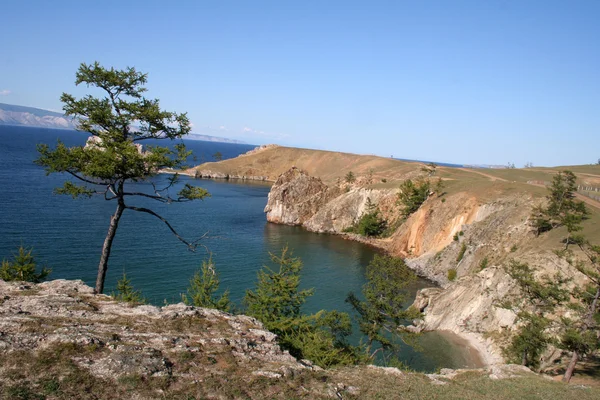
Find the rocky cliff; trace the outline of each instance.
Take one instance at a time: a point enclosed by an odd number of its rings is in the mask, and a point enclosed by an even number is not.
[[[393,255],[403,257],[418,274],[437,283],[441,287],[421,290],[414,304],[424,312],[423,320],[417,322],[417,330],[448,330],[460,335],[478,349],[489,365],[503,362],[499,344],[503,337],[497,333],[514,329],[515,314],[498,305],[508,295],[514,294],[514,284],[502,268],[513,258],[530,263],[544,273],[569,270],[569,266],[555,256],[546,241],[555,239],[535,238],[528,221],[533,206],[540,200],[526,191],[507,190],[491,196],[488,191],[480,194],[472,190],[455,190],[440,196],[432,196],[406,220],[401,219],[396,201],[397,189],[375,189],[357,186],[326,186],[320,179],[310,176],[305,172],[294,168],[281,176],[273,186],[265,210],[268,221],[302,226],[311,231],[318,232],[340,233],[357,222],[366,211],[368,199],[379,206],[383,216],[396,229],[388,238],[365,240],[370,244],[380,248]],[[448,270],[456,270],[456,278],[451,282],[448,278]],[[577,273],[572,271],[566,274],[578,279]],[[356,240],[356,235],[345,235]]]

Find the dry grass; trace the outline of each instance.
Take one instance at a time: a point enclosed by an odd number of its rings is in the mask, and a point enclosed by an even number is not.
[[[72,361],[77,357],[96,357],[106,350],[95,346],[80,346],[72,344],[62,344],[37,352],[16,351],[0,360],[0,398],[8,400],[19,399],[117,399],[133,398],[154,399],[200,399],[209,398],[232,399],[463,399],[548,399],[555,398],[581,400],[600,398],[600,388],[577,385],[567,385],[530,374],[503,380],[493,380],[483,373],[475,371],[462,374],[452,380],[442,379],[443,385],[435,384],[423,374],[407,373],[391,374],[364,367],[355,367],[319,372],[308,371],[277,379],[252,375],[250,371],[237,367],[235,359],[223,353],[184,352],[171,357],[173,374],[166,376],[155,376],[125,375],[115,379],[105,379],[94,376]]]

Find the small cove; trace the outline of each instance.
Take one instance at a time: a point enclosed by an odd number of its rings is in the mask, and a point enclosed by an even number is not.
[[[235,183],[223,181],[202,180],[191,182],[206,188],[213,196],[205,201],[180,204],[158,204],[141,198],[135,205],[150,206],[170,221],[184,237],[194,238],[209,234],[204,243],[211,252],[221,277],[221,287],[230,289],[232,300],[239,304],[246,290],[253,287],[257,271],[269,261],[268,252],[277,253],[286,245],[304,262],[302,287],[315,289],[315,293],[306,304],[305,311],[314,312],[323,309],[351,312],[350,307],[344,301],[350,291],[359,293],[364,282],[364,270],[376,251],[368,246],[332,235],[310,233],[301,228],[266,223],[263,211],[270,185],[262,183]],[[51,278],[81,279],[90,285],[94,283],[99,253],[114,205],[99,198],[77,200],[52,194],[53,188],[61,184],[64,178],[56,175],[46,177],[43,170],[31,163],[36,156],[35,143],[54,144],[58,136],[68,144],[80,144],[86,139],[81,133],[9,127],[0,127],[0,183],[5,190],[0,202],[3,218],[0,228],[0,258],[8,257],[21,244],[34,247],[39,260],[53,269]],[[184,245],[177,241],[159,221],[148,215],[129,212],[124,214],[115,242],[107,279],[107,294],[114,288],[117,279],[125,272],[151,303],[179,302],[190,277],[208,255],[206,251],[189,252]],[[420,338],[423,353],[406,346],[401,353],[402,361],[414,370],[431,371],[441,367],[453,368],[477,365],[477,360],[458,341],[438,333],[427,333]],[[187,141],[188,146],[205,159],[218,150],[227,158],[243,153],[253,146]],[[421,279],[411,289],[412,296],[419,287],[432,286],[431,282]],[[166,176],[155,177],[157,185],[166,181]],[[193,179],[183,176],[182,184]]]

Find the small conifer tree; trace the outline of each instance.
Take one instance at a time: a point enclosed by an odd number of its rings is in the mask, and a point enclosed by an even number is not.
[[[130,280],[124,272],[121,278],[117,283],[117,291],[112,293],[112,297],[117,300],[133,304],[143,304],[147,302],[139,290],[135,290]]]
[[[190,280],[190,284],[187,291],[187,295],[183,294],[182,298],[185,304],[201,307],[218,309],[227,312],[231,310],[231,303],[229,299],[229,290],[225,291],[220,297],[215,296],[220,284],[220,280],[211,256],[208,260],[203,260],[201,268],[194,275]]]
[[[24,281],[38,283],[44,280],[49,274],[52,271],[44,266],[40,272],[36,272],[36,262],[32,253],[34,249],[20,246],[18,250],[18,253],[13,255],[13,261],[3,260],[0,269],[0,279],[7,281]]]

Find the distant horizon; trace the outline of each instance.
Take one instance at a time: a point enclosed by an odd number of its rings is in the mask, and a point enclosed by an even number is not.
[[[322,149],[307,147],[282,145],[277,143],[265,143],[268,144],[274,144],[279,146],[309,150],[337,152],[366,156],[375,156],[385,158],[391,158],[400,161],[422,163],[433,163],[439,166],[445,166],[453,168],[478,168],[482,169],[495,168],[507,168],[507,165],[489,164],[484,163],[478,164],[472,164],[448,162],[425,159],[424,160],[395,157],[393,154],[388,156],[369,153],[349,152],[337,150]],[[231,142],[234,139],[194,133],[189,135],[205,136],[224,140],[222,141],[195,139],[187,137],[181,139],[211,143],[215,142],[259,147],[266,144]],[[0,130],[3,126],[16,127],[30,129],[44,129],[83,132],[85,135],[90,133],[69,128],[18,125],[4,124],[0,122]],[[586,164],[558,165],[533,165],[532,168],[546,168],[569,167],[588,165],[597,165],[594,163]],[[525,169],[525,167],[515,166],[516,169]],[[31,106],[22,106],[26,108]]]

